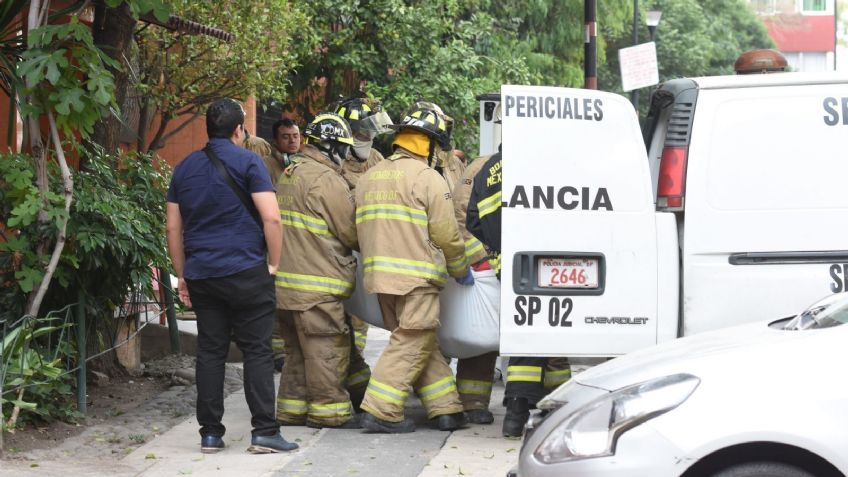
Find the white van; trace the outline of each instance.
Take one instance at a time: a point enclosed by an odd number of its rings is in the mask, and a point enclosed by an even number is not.
[[[483,154],[497,147],[492,103],[501,102],[503,150],[503,210],[501,324],[501,352],[506,355],[573,356],[615,356],[676,337],[740,323],[792,315],[823,296],[848,289],[848,78],[834,74],[787,73],[671,80],[659,87],[652,98],[652,110],[644,128],[647,147],[631,104],[619,95],[591,90],[505,85],[499,96],[481,96],[481,137],[493,140],[480,146]]]

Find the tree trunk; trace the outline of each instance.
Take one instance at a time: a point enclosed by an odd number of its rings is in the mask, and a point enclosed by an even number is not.
[[[127,65],[136,25],[136,20],[132,15],[128,1],[115,8],[108,8],[99,1],[95,9],[95,16],[93,26],[93,37],[95,44],[109,56],[121,65],[117,68],[108,68],[114,77],[116,103],[120,108],[124,105],[130,83]],[[111,153],[117,150],[120,144],[120,137],[122,129],[122,118],[110,115],[95,123],[91,141],[102,146],[107,152]]]
[[[41,282],[35,294],[31,297],[27,314],[37,318],[43,300],[58,264],[66,241],[66,232],[68,219],[73,198],[73,179],[63,150],[61,146],[61,141],[53,113],[48,111],[47,116],[52,140],[56,153],[56,158],[59,165],[63,181],[64,209],[67,217],[59,219],[59,229],[55,246]]]

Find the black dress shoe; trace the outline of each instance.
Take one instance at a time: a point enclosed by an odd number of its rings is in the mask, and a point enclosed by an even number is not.
[[[410,433],[415,431],[415,427],[413,421],[407,418],[399,422],[391,422],[380,419],[366,412],[362,414],[361,421],[362,428],[368,431],[378,433],[387,433],[391,434]]]
[[[279,433],[271,436],[253,436],[251,439],[251,446],[246,450],[250,453],[255,454],[278,453],[290,451],[297,449],[299,446],[295,443],[287,441]]]
[[[215,453],[219,452],[225,448],[225,444],[220,436],[207,435],[202,437],[201,442],[201,453],[208,454]]]
[[[526,398],[508,398],[506,405],[507,409],[502,428],[502,432],[505,437],[521,437],[530,414],[530,407]]]
[[[471,410],[465,411],[466,416],[469,422],[475,424],[490,424],[494,422],[494,417],[492,413],[486,409],[475,409]]]
[[[439,430],[446,431],[451,431],[467,427],[468,421],[464,412],[459,412],[457,413],[438,416],[434,419]]]

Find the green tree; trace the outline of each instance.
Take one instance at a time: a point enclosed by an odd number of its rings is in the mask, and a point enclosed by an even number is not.
[[[662,10],[661,22],[656,31],[657,52],[660,82],[679,77],[687,77],[732,74],[735,60],[742,52],[756,48],[772,48],[774,44],[768,35],[766,28],[744,0],[716,0],[708,2],[700,2],[696,0],[656,0],[643,3],[645,9]],[[610,61],[601,69],[600,84],[602,89],[621,92],[620,68],[617,53],[620,48],[631,46],[630,34],[619,37],[606,48]],[[649,33],[643,23],[639,37],[647,40]]]
[[[341,95],[366,94],[380,98],[393,116],[397,117],[417,99],[426,99],[437,103],[458,120],[455,136],[460,147],[476,145],[478,94],[495,91],[504,83],[582,85],[583,29],[583,0],[536,0],[529,2],[514,0],[439,0],[427,2],[396,0],[363,0],[355,2],[339,2],[331,0],[296,0],[295,5],[307,13],[310,27],[300,29],[297,43],[300,47],[301,66],[290,75],[293,107],[307,119]],[[617,26],[610,31],[619,31],[630,12],[629,2],[625,0],[601,2],[599,22]]]
[[[302,29],[306,22],[305,17],[286,0],[255,0],[200,2],[192,0],[172,0],[170,4],[175,14],[190,20],[224,30],[233,36],[232,41],[223,41],[212,36],[170,31],[165,29],[141,27],[135,32],[138,49],[138,78],[135,86],[140,107],[138,135],[138,150],[143,151],[160,149],[172,137],[202,114],[212,100],[224,96],[245,100],[251,95],[263,97],[282,97],[285,93],[287,72],[295,67],[296,55],[292,49],[291,32]],[[158,127],[147,142],[148,125],[153,117],[159,118]],[[169,126],[176,118],[181,118],[179,124],[169,130]]]

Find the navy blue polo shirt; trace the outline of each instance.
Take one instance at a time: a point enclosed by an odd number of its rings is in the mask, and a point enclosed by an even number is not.
[[[184,272],[185,279],[202,279],[228,276],[266,263],[266,246],[263,231],[221,175],[218,170],[202,151],[195,151],[175,167],[166,200],[179,205],[183,226],[183,240],[186,258]],[[208,142],[231,174],[236,184],[248,193],[275,191],[265,165],[258,155],[234,144],[229,139],[213,138]]]

